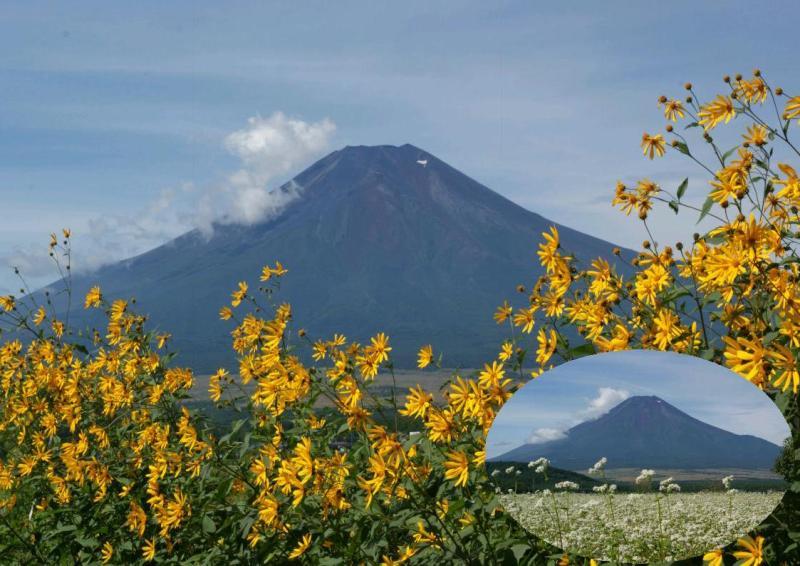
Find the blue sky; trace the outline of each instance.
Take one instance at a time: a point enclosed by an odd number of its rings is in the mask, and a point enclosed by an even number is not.
[[[551,219],[623,245],[636,246],[645,236],[640,225],[612,210],[609,204],[616,179],[631,181],[646,175],[669,187],[690,176],[688,199],[703,202],[705,188],[690,163],[673,157],[649,163],[638,149],[642,130],[657,131],[665,124],[655,101],[660,94],[683,95],[682,84],[689,79],[707,96],[722,87],[721,76],[758,67],[779,82],[796,78],[796,4],[787,2],[754,3],[508,2],[259,2],[34,3],[6,3],[0,13],[0,77],[3,87],[0,133],[0,264],[21,264],[34,283],[45,283],[53,274],[41,261],[50,231],[69,225],[76,234],[76,267],[85,268],[144,251],[198,224],[201,211],[247,207],[246,192],[229,186],[243,175],[262,190],[285,180],[322,154],[347,144],[416,144],[520,204]],[[309,125],[333,124],[318,143],[275,148],[250,161],[225,141],[235,132],[249,132],[248,119],[277,113]],[[689,239],[695,219],[664,212],[653,216],[657,240]],[[18,288],[8,269],[1,269],[0,293]]]
[[[751,434],[781,445],[790,432],[786,421],[769,397],[748,381],[727,369],[702,359],[668,352],[648,351],[627,351],[602,354],[581,358],[554,368],[524,386],[501,408],[487,437],[487,457],[494,457],[522,444],[556,439],[563,436],[567,429],[581,422],[599,417],[628,397],[638,395],[655,395],[699,420],[738,434]]]

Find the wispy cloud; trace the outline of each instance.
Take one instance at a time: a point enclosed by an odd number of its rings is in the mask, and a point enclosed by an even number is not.
[[[572,417],[553,427],[536,428],[530,435],[527,441],[532,444],[542,443],[565,438],[569,429],[578,424],[601,416],[626,399],[632,394],[627,390],[608,387],[602,387],[597,390],[597,395],[589,401],[587,406]]]
[[[300,187],[291,184],[286,191],[275,190],[275,184],[327,150],[336,127],[329,118],[314,123],[290,117],[279,111],[265,118],[258,116],[249,119],[246,126],[227,135],[222,146],[239,161],[239,167],[219,181],[214,181],[202,187],[189,183],[164,189],[141,209],[127,213],[102,215],[86,221],[88,231],[75,236],[73,266],[76,272],[91,271],[108,263],[140,254],[192,229],[199,229],[207,237],[213,235],[214,226],[222,224],[254,224],[274,216],[300,194]],[[46,245],[16,246],[11,252],[0,257],[0,263],[18,267],[27,277],[36,278],[51,274],[53,269]]]

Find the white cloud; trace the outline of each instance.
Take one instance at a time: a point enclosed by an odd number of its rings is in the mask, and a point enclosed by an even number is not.
[[[320,154],[329,147],[330,139],[336,128],[335,124],[327,118],[314,123],[288,117],[281,112],[276,112],[267,118],[257,117],[250,118],[246,127],[227,135],[224,144],[227,150],[241,160],[242,167],[228,176],[224,185],[206,191],[198,201],[195,208],[194,225],[208,234],[216,223],[252,224],[274,215],[297,196],[297,191],[282,192],[272,191],[271,183],[277,178],[287,174]]]
[[[616,389],[608,387],[601,387],[598,391],[598,395],[590,401],[588,407],[580,413],[582,420],[586,420],[600,416],[621,402],[630,397],[630,392],[623,389]]]
[[[291,182],[285,190],[275,190],[275,185],[287,176],[307,165],[327,149],[336,126],[327,118],[317,122],[308,122],[276,112],[266,118],[258,116],[249,119],[246,126],[227,135],[223,143],[224,148],[239,159],[241,166],[221,180],[201,188],[191,183],[162,190],[159,195],[140,210],[87,219],[84,230],[74,230],[72,269],[76,272],[91,271],[106,264],[143,253],[193,229],[200,229],[208,238],[213,234],[214,224],[254,224],[276,215],[290,202],[299,196],[302,187]],[[17,247],[10,253],[0,257],[0,264],[19,267],[24,274],[41,285],[57,275],[45,244]]]
[[[597,396],[591,399],[586,407],[576,413],[573,418],[564,421],[554,427],[537,428],[528,437],[527,442],[533,444],[541,443],[566,438],[568,430],[579,423],[599,417],[621,402],[630,397],[631,393],[627,390],[608,387],[602,387],[598,389]]]
[[[531,444],[537,444],[560,439],[566,437],[566,432],[565,428],[539,428],[534,430],[528,438],[527,442]]]

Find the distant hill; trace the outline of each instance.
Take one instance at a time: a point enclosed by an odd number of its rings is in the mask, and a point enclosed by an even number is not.
[[[523,300],[514,290],[519,283],[530,284],[542,273],[535,254],[541,233],[554,223],[511,202],[418,147],[404,146],[347,147],[322,158],[277,191],[300,193],[277,217],[252,225],[217,225],[210,239],[196,230],[138,256],[72,279],[78,297],[98,283],[108,297],[137,297],[137,309],[150,315],[150,324],[173,334],[179,362],[207,372],[231,363],[230,324],[218,320],[218,311],[241,279],[257,288],[261,266],[279,259],[289,270],[277,300],[292,302],[297,327],[304,327],[310,336],[328,338],[336,331],[361,342],[378,331],[388,332],[398,367],[413,367],[418,347],[431,342],[449,367],[473,367],[494,357],[499,341],[507,336],[507,328],[498,328],[491,315],[504,298]],[[614,264],[613,244],[559,225],[563,248],[589,260],[601,255]],[[69,320],[79,327],[98,324],[97,314],[76,309]],[[619,269],[626,274],[629,269],[621,262]]]
[[[780,447],[760,438],[749,435],[738,435],[703,422],[687,414],[656,396],[634,396],[622,402],[599,418],[579,424],[567,431],[565,438],[549,442],[523,445],[493,459],[499,461],[527,462],[545,456],[557,467],[574,470],[587,469],[602,457],[607,457],[609,468],[672,468],[695,469],[722,468],[770,469],[781,451]]]

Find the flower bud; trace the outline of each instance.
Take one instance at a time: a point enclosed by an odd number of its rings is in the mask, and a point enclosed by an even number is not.
[[[775,94],[779,96],[780,96],[783,94],[783,90],[781,87],[777,87],[775,90]]]
[[[613,254],[619,256],[621,253],[621,251],[619,247],[614,247],[612,251]]]
[[[667,124],[665,130],[666,128],[666,131],[671,133],[673,130],[673,126],[671,124]]]
[[[651,243],[647,240],[645,240],[644,242],[643,240],[642,246],[644,249],[648,249],[651,247]]]
[[[761,75],[761,71],[758,69],[754,69],[753,71],[753,75],[756,77],[760,77]]]
[[[691,90],[692,88],[692,83],[688,82],[686,84],[685,82],[684,88],[687,90]]]
[[[729,206],[729,202],[727,201],[723,201],[720,205],[723,209],[727,209]]]
[[[726,83],[730,83],[731,79],[730,80],[730,76],[726,75],[723,77],[723,81]]]
[[[691,96],[687,96],[689,97],[685,97],[687,98],[685,99],[687,103],[692,103],[693,98]]]
[[[742,75],[737,73],[735,76],[735,80],[737,81],[741,81],[742,79]]]
[[[663,104],[667,102],[667,97],[663,95],[659,97],[659,103]]]
[[[683,250],[683,243],[679,241],[680,242],[676,242],[675,246],[679,251]]]
[[[700,240],[700,234],[698,233],[694,233],[693,236],[693,240],[696,242]]]
[[[520,293],[524,293],[525,291],[525,287],[521,284],[517,286],[517,291]]]

